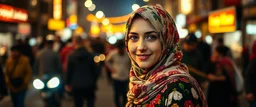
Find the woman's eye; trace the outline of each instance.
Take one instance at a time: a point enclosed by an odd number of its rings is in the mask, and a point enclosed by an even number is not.
[[[155,35],[148,35],[146,38],[146,40],[148,40],[152,41],[157,39],[158,37]]]
[[[129,40],[136,41],[138,40],[138,36],[129,36]]]

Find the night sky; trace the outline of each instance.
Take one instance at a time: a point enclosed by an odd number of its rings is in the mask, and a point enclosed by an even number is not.
[[[92,0],[95,5],[96,5],[96,9],[91,13],[95,14],[95,13],[100,10],[103,11],[106,17],[110,17],[121,16],[126,15],[132,12],[132,5],[136,3],[140,5],[141,6],[145,5],[145,2],[142,0]]]

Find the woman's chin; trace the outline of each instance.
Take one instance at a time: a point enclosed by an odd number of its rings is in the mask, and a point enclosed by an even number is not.
[[[142,63],[138,64],[140,68],[144,69],[148,69],[151,68],[151,65],[147,63]]]

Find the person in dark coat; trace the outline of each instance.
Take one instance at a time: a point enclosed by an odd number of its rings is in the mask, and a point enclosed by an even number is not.
[[[201,73],[205,73],[201,70],[203,70],[203,66],[204,60],[203,60],[201,52],[199,51],[197,47],[198,43],[197,37],[196,37],[194,33],[191,33],[187,35],[183,42],[184,42],[182,46],[183,46],[182,50],[183,54],[183,57],[181,61],[182,63],[186,63],[187,64],[189,69],[193,68],[201,71]],[[200,75],[199,75],[191,70],[190,69],[190,73],[199,83],[201,85],[205,82],[205,78]]]
[[[92,54],[85,48],[83,40],[80,36],[77,36],[74,38],[75,42],[75,49],[70,55],[68,59],[67,72],[67,77],[66,90],[73,93],[74,101],[74,107],[83,107],[84,102],[84,98],[86,99],[87,103],[87,107],[94,107],[95,97],[96,84],[98,75],[99,72],[96,64],[93,59],[94,59],[93,54]]]
[[[219,46],[223,47],[226,53],[224,54],[227,56],[232,59],[233,57],[232,52],[229,47],[228,47],[224,45],[224,41],[223,38],[218,38],[217,41],[217,46]]]
[[[3,69],[1,65],[0,68],[0,102],[6,95],[7,97],[8,92],[7,87],[5,82],[5,78],[3,73]]]
[[[250,103],[250,107],[255,107],[256,105],[256,84],[255,86],[256,81],[255,76],[256,78],[256,70],[255,72],[256,66],[256,41],[254,41],[252,48],[252,52],[250,58],[250,62],[247,68],[245,75],[245,81],[246,97],[247,99]]]

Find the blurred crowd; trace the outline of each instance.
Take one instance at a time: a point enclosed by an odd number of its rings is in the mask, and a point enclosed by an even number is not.
[[[62,81],[60,87],[62,87],[61,94],[67,93],[73,97],[75,107],[82,107],[86,98],[87,103],[87,107],[94,107],[95,97],[95,93],[97,90],[97,81],[102,75],[101,71],[106,71],[107,83],[113,86],[114,99],[113,100],[116,107],[124,107],[127,99],[126,94],[128,90],[130,61],[125,49],[124,41],[120,40],[114,45],[111,44],[104,40],[97,38],[82,37],[81,35],[73,35],[72,38],[65,42],[62,42],[59,36],[51,35],[46,35],[42,43],[31,47],[28,42],[29,38],[22,40],[17,40],[15,45],[10,48],[10,54],[7,53],[1,56],[0,81],[0,100],[6,96],[10,95],[13,103],[14,107],[24,107],[24,102],[28,87],[32,80],[32,78],[46,74],[51,75],[59,75]],[[252,107],[256,106],[255,99],[256,93],[255,80],[256,74],[255,70],[256,64],[256,41],[253,45],[252,53],[249,53],[247,48],[244,48],[242,55],[243,61],[243,66],[238,66],[237,62],[235,62],[230,49],[223,42],[223,38],[217,38],[215,44],[211,45],[207,44],[203,39],[198,39],[194,33],[190,33],[185,38],[181,40],[180,44],[183,54],[183,58],[181,62],[186,64],[188,66],[190,74],[198,81],[206,96],[208,101],[209,107],[239,107],[239,101],[238,96],[246,93],[244,97],[250,103]],[[99,55],[104,55],[102,60],[97,59]]]

